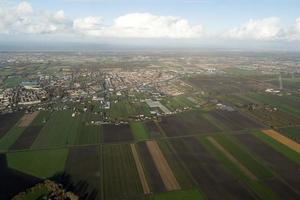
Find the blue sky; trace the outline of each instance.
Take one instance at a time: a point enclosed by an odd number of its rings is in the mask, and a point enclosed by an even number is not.
[[[29,13],[20,12],[16,7],[25,1],[9,0],[0,0],[2,9],[2,16],[6,14],[3,10],[12,9],[16,13],[16,17],[7,21],[2,27],[2,35],[0,21],[0,39],[6,37],[10,36],[22,38],[26,37],[30,38],[34,35],[47,38],[54,36],[67,39],[67,35],[77,38],[83,37],[101,41],[111,38],[138,38],[144,35],[147,40],[155,38],[165,38],[201,41],[208,38],[223,41],[239,40],[244,42],[253,40],[259,44],[268,41],[286,43],[300,40],[300,0],[53,0],[49,1],[35,0],[25,0],[27,10],[29,5],[33,11]],[[23,22],[13,22],[21,18],[26,20],[26,26]],[[45,12],[51,13],[46,16],[40,13]],[[55,13],[62,11],[59,15]],[[165,18],[170,16],[175,18]],[[45,23],[50,23],[46,26],[45,27]],[[60,16],[59,21],[57,16]]]
[[[101,15],[108,21],[121,15],[134,12],[148,12],[159,15],[170,15],[181,16],[188,19],[194,23],[201,22],[210,27],[221,27],[225,28],[229,26],[234,26],[244,22],[251,18],[278,17],[287,23],[291,23],[296,18],[300,15],[300,0],[53,0],[49,1],[35,0],[29,0],[32,6],[53,11],[63,9],[67,15],[75,18],[93,15]],[[22,1],[12,1],[16,4]]]

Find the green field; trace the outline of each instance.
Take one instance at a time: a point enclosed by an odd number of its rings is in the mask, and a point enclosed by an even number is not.
[[[65,146],[71,144],[75,144],[76,140],[76,137],[78,137],[80,129],[82,125],[81,121],[81,116],[72,117],[72,112],[70,111],[58,111],[52,113],[49,119],[41,130],[40,133],[34,142],[32,146],[32,148],[41,148],[59,146]]]
[[[219,144],[229,152],[244,166],[253,174],[257,177],[257,180],[253,179],[246,175],[244,171],[227,157],[225,154],[218,149],[206,138],[201,138],[200,140],[214,157],[222,163],[228,171],[238,178],[246,184],[262,199],[279,199],[279,197],[268,187],[262,182],[263,179],[272,177],[272,173],[265,167],[261,165],[258,161],[252,158],[249,154],[245,152],[225,136],[217,136],[213,137]]]
[[[21,77],[15,76],[14,77],[12,76],[10,77],[9,77],[4,81],[4,85],[8,88],[12,88],[17,86],[21,83],[23,79]]]
[[[66,160],[68,155],[68,149],[56,149],[54,150],[47,150],[31,151],[17,152],[7,153],[7,160],[8,166],[12,168],[33,176],[41,178],[48,178],[53,176],[64,171],[65,167]]]
[[[275,95],[261,94],[252,94],[248,96],[253,99],[261,102],[267,104],[277,107],[282,110],[286,112],[296,116],[300,116],[300,98],[296,96],[286,96],[288,95],[282,96]]]
[[[114,102],[111,104],[111,108],[109,110],[109,115],[111,119],[127,119],[129,117],[135,116],[137,114],[133,104],[129,101],[125,100],[122,100],[115,103]]]
[[[26,129],[24,128],[18,127],[18,125],[16,125],[10,129],[0,140],[0,152],[3,151],[3,152],[8,150],[9,149],[11,145],[13,145],[18,138],[23,132]]]
[[[134,122],[130,123],[130,126],[133,133],[135,139],[138,140],[145,140],[149,139],[149,136],[147,131],[143,123],[144,122]]]
[[[174,111],[178,109],[190,108],[194,108],[195,105],[196,104],[192,102],[185,97],[183,96],[175,96],[177,97],[173,97],[167,98],[161,101],[161,103],[171,110]]]
[[[135,163],[130,147],[126,144],[127,145],[104,145],[102,150],[103,154],[103,194],[105,200],[115,200],[120,199],[127,200],[138,199],[143,196],[143,192],[141,184],[139,178]]]

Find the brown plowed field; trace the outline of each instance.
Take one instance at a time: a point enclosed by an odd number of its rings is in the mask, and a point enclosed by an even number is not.
[[[31,123],[39,113],[39,111],[34,112],[29,114],[24,114],[20,121],[19,126],[20,127],[26,127],[30,125]]]
[[[299,144],[296,142],[273,130],[263,130],[261,131],[270,137],[283,144],[287,146],[291,149],[295,151],[300,154],[300,144]]]
[[[146,141],[147,146],[157,168],[160,175],[161,176],[167,191],[177,190],[181,189],[181,188],[168,163],[160,149],[156,141]]]
[[[140,160],[135,146],[134,144],[130,144],[132,152],[135,162],[137,168],[141,183],[143,188],[144,194],[150,194],[150,190],[145,174]]]

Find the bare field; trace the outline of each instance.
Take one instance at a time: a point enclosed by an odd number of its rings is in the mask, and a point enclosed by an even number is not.
[[[177,190],[181,189],[181,188],[169,165],[163,154],[160,149],[156,141],[146,141],[146,144],[152,157],[157,169],[162,179],[167,191]]]
[[[26,114],[24,114],[22,118],[20,120],[19,127],[26,127],[30,125],[35,118],[39,113],[39,111],[37,111],[32,113]]]

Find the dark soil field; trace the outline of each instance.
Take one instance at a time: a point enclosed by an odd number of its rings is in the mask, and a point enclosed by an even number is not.
[[[0,117],[0,138],[2,138],[11,127],[15,124],[16,124],[23,114],[24,113],[11,113],[7,114],[1,114]]]
[[[170,116],[163,118],[161,122],[160,121],[160,125],[164,130],[167,136],[172,137],[177,136],[188,135],[206,133],[210,133],[215,132],[220,130],[209,122],[209,121],[202,117],[201,113],[197,111],[189,111],[191,112],[186,112],[178,114],[179,115]]]
[[[20,192],[21,192],[30,187],[40,182],[41,180],[35,177],[28,175],[22,173],[7,167],[6,157],[4,154],[0,154],[0,175],[1,179],[0,184],[0,199],[3,200],[10,199],[15,195]]]
[[[146,123],[145,121],[145,126],[149,133],[151,138],[156,138],[161,136],[161,134],[158,128],[155,123],[156,122],[151,121],[147,121]]]
[[[247,147],[253,152],[256,154],[268,163],[289,185],[294,188],[299,192],[300,192],[300,166],[283,155],[275,150],[267,144],[262,141],[258,138],[257,139],[254,135],[248,134],[241,134],[235,136]]]
[[[107,124],[103,126],[103,141],[104,143],[121,142],[128,141],[132,141],[134,138],[132,134],[130,126],[128,124],[124,125],[117,125],[111,124]]]
[[[212,111],[211,114],[213,117],[222,123],[231,130],[239,130],[255,128],[263,128],[261,127],[263,126],[256,122],[240,113],[236,111],[231,111],[233,112],[227,111]]]
[[[267,185],[281,197],[281,199],[296,200],[300,199],[300,195],[298,194],[294,191],[287,185],[281,181],[277,179],[272,179],[274,180],[268,180],[264,181],[266,184]]]
[[[199,183],[200,189],[208,199],[217,199],[215,200],[224,199],[255,199],[252,195],[244,185],[240,182],[232,177],[220,164],[220,163],[213,159],[210,155],[198,141],[194,138],[186,138],[181,140],[175,139],[170,140],[171,145],[175,148],[177,154],[182,160],[190,171],[194,179]]]
[[[147,147],[146,143],[142,142],[143,143],[138,143],[139,151],[144,164],[144,168],[146,169],[146,174],[148,175],[149,181],[150,186],[153,192],[162,192],[166,191],[166,189],[163,182],[161,177],[157,169],[150,153]]]
[[[98,145],[94,145],[90,146],[78,147],[70,148],[68,158],[66,164],[66,175],[69,176],[69,180],[64,183],[71,190],[75,193],[82,199],[101,199],[101,182],[100,159],[101,161],[100,154],[100,149]]]
[[[22,134],[10,148],[12,150],[16,150],[29,149],[32,145],[35,140],[39,134],[41,129],[42,129],[42,126],[28,126],[23,132]]]

